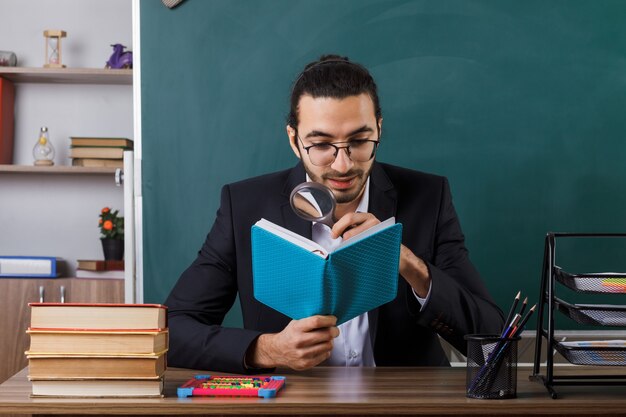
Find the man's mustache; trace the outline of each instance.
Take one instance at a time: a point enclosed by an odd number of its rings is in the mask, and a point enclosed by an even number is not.
[[[359,169],[355,170],[351,170],[345,173],[341,173],[336,171],[332,171],[324,173],[322,176],[323,179],[349,178],[354,177],[362,177],[364,173],[364,171]]]

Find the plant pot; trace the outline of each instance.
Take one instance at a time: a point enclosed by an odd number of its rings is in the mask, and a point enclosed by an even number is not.
[[[124,256],[124,239],[101,238],[102,246],[105,260],[122,260]]]

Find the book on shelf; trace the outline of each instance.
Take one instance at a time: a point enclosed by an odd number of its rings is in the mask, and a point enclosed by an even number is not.
[[[85,137],[73,136],[69,138],[72,147],[78,146],[91,147],[123,147],[131,149],[133,148],[133,142],[131,139],[118,137],[111,138],[109,137]]]
[[[31,310],[30,329],[38,329],[109,330],[155,330],[167,328],[167,307],[159,304],[109,304],[103,303],[99,304],[85,303],[29,303]]]
[[[0,164],[13,164],[14,136],[14,111],[15,89],[14,84],[7,79],[0,77]]]
[[[330,253],[314,242],[266,220],[262,219],[252,227],[252,261],[255,298],[261,302],[293,319],[299,319],[318,314],[331,314],[336,316],[338,325],[396,298],[402,228],[402,224],[395,224],[395,218],[391,218],[345,241],[336,249]]]
[[[147,379],[143,380],[131,379],[73,379],[69,380],[61,379],[31,379],[33,397],[162,397],[163,387],[163,378],[158,379]]]
[[[88,260],[78,259],[77,262],[77,267],[78,269],[94,271],[124,271],[124,260]]]
[[[49,379],[58,378],[74,378],[81,379],[85,378],[138,379],[155,379],[160,377],[164,374],[166,367],[166,353],[162,352],[156,355],[121,355],[117,356],[107,355],[98,356],[92,355],[60,354],[50,355],[26,353],[29,364],[29,378]]]
[[[128,149],[124,147],[74,147],[70,149],[70,158],[84,158],[107,159],[123,159],[123,152]]]
[[[93,279],[124,279],[126,273],[122,270],[93,271],[89,270],[77,269],[75,275],[76,278]]]
[[[81,158],[72,158],[72,166],[90,167],[94,167],[123,168],[123,159],[111,159]]]
[[[155,331],[99,331],[95,330],[73,331],[39,330],[29,328],[27,332],[30,336],[29,354],[57,354],[66,353],[90,355],[127,355],[144,354],[155,355],[168,349],[169,334],[167,330]]]
[[[44,278],[54,278],[60,275],[58,259],[54,257],[26,256],[0,256],[0,277],[21,277]]]

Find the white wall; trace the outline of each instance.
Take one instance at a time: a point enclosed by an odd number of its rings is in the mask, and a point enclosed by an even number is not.
[[[76,176],[33,174],[12,174],[0,173],[0,255],[27,255],[58,256],[67,260],[72,275],[76,259],[102,259],[97,223],[99,210],[105,206],[123,209],[123,189],[115,186],[113,176]],[[44,29],[61,29],[67,32],[67,38],[63,39],[63,63],[69,67],[103,68],[112,51],[111,44],[120,43],[130,47],[132,39],[131,0],[0,0],[0,50],[10,50],[17,54],[19,67],[42,67],[44,59]],[[70,136],[108,136],[133,138],[132,86],[71,85],[65,84],[19,84],[17,86],[15,109],[15,141],[14,164],[32,165],[32,150],[41,125],[49,128],[51,141],[56,150],[55,165],[71,165],[68,157]]]

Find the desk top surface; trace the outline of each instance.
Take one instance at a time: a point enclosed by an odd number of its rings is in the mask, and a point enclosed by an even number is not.
[[[164,398],[101,399],[85,398],[30,398],[31,387],[27,377],[27,368],[0,385],[0,414],[125,414],[129,415],[164,414],[205,414],[260,415],[264,414],[337,415],[384,415],[404,414],[431,415],[435,414],[494,415],[500,414],[515,415],[623,415],[626,411],[626,386],[570,386],[556,387],[560,399],[552,400],[543,385],[528,380],[530,368],[518,368],[518,398],[502,400],[478,400],[465,397],[465,368],[361,368],[319,367],[303,372],[284,371],[276,373],[288,377],[286,386],[276,399],[199,397],[178,399],[175,389],[198,373],[208,373],[182,369],[167,369]]]

